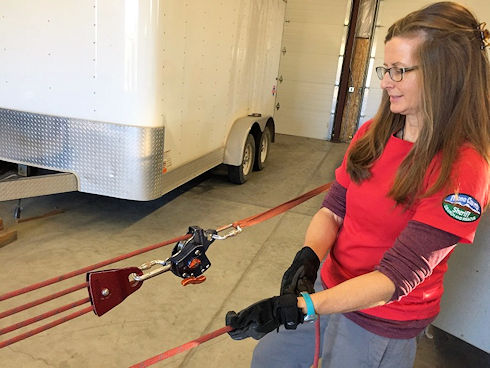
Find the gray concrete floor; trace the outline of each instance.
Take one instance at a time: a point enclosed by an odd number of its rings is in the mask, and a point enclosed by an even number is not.
[[[0,249],[3,279],[0,294],[128,252],[185,234],[189,225],[198,225],[204,228],[215,228],[266,210],[333,179],[334,171],[341,161],[346,145],[310,139],[278,135],[265,170],[254,174],[245,185],[237,186],[228,182],[223,168],[218,168],[157,200],[149,202],[134,202],[80,193],[68,193],[24,200],[22,217],[36,216],[56,208],[63,209],[64,213],[51,217],[15,225],[12,214],[16,205],[15,201],[0,203],[0,214],[7,226],[18,230],[19,240]],[[213,266],[206,273],[207,281],[202,284],[182,287],[179,280],[169,272],[145,282],[143,286],[120,305],[102,317],[88,314],[0,350],[0,367],[127,367],[223,326],[226,311],[240,309],[260,299],[278,294],[282,274],[303,242],[303,237],[311,217],[321,205],[322,196],[318,196],[290,211],[261,224],[246,229],[237,237],[215,242],[207,252]],[[235,341],[224,335],[198,347],[159,363],[156,367],[248,367],[255,340]],[[415,368],[489,366],[488,355],[439,330],[435,330],[435,339],[420,338]],[[83,275],[67,281],[0,303],[0,312],[86,280]],[[86,297],[86,291],[82,290],[40,307],[3,319],[0,326],[4,327],[66,303]],[[153,259],[166,259],[172,247],[166,247],[114,264],[115,268],[136,266]],[[13,331],[0,339],[16,336]]]

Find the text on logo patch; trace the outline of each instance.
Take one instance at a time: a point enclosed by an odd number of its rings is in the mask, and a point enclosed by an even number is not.
[[[481,207],[478,201],[474,198],[466,194],[457,193],[449,195],[443,199],[442,205],[445,212],[451,217],[459,221],[466,222],[471,222],[475,221],[480,217],[481,213]]]

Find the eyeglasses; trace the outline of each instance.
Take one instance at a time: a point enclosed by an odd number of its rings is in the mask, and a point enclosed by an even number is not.
[[[405,73],[411,71],[418,69],[418,66],[408,67],[396,67],[386,68],[381,66],[375,68],[378,77],[381,81],[383,79],[385,74],[388,72],[390,77],[393,81],[398,82],[402,80],[404,76]]]

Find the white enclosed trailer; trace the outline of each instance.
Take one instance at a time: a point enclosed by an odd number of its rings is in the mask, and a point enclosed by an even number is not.
[[[72,190],[134,200],[152,200],[221,163],[228,164],[231,181],[243,182],[255,161],[255,169],[262,169],[275,130],[273,119],[275,92],[285,8],[285,0],[103,0],[1,0],[0,9],[0,160],[7,163],[49,170],[47,175],[0,181],[0,201]]]

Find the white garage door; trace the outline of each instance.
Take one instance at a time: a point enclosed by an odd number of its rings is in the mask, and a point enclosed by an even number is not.
[[[337,73],[341,51],[341,46],[345,41],[345,35],[350,12],[351,1],[345,0],[288,0],[286,12],[286,20],[283,37],[283,51],[280,64],[279,75],[282,82],[278,81],[276,102],[279,103],[279,109],[275,111],[276,131],[279,133],[324,139],[329,139],[332,121],[332,110],[335,109],[334,98],[335,85],[339,83]]]

